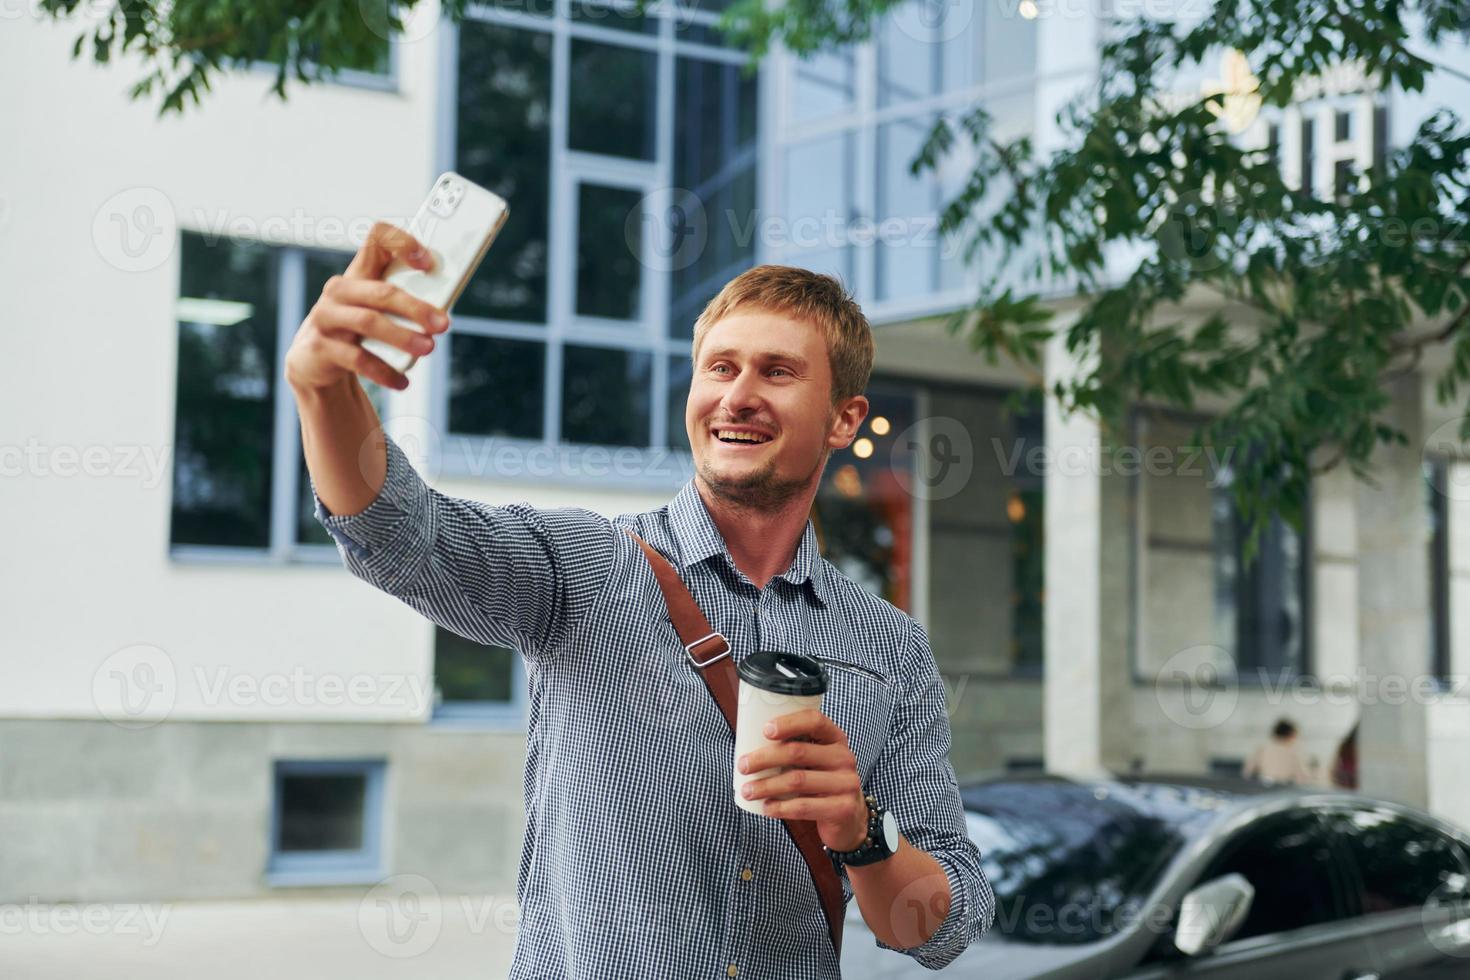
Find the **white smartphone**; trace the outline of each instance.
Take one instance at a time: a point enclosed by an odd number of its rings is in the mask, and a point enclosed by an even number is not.
[[[448,313],[477,268],[508,216],[508,205],[503,199],[454,172],[447,172],[439,177],[406,229],[430,252],[435,264],[426,272],[396,257],[385,271],[386,281]],[[406,372],[418,361],[416,356],[376,338],[361,338],[362,346],[400,372]],[[422,333],[420,324],[393,314],[385,314],[392,322]]]

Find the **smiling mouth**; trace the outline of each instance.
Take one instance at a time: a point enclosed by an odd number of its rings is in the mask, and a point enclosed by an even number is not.
[[[758,445],[770,442],[772,437],[765,434],[756,432],[727,430],[715,428],[711,430],[716,440],[728,445]]]

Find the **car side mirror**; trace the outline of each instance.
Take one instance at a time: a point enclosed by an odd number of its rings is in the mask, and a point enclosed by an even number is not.
[[[1231,873],[1201,884],[1186,894],[1182,900],[1174,938],[1174,946],[1187,956],[1196,956],[1213,949],[1227,941],[1240,927],[1248,915],[1255,893],[1253,886],[1239,873]]]

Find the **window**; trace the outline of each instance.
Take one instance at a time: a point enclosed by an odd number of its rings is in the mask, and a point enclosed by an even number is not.
[[[1337,142],[1349,141],[1352,137],[1353,112],[1339,109],[1334,112],[1334,135]]]
[[[181,237],[173,485],[169,542],[175,556],[266,553],[283,558],[310,555],[312,546],[332,547],[331,539],[315,519],[311,490],[299,444],[299,429],[292,395],[280,381],[285,349],[328,278],[346,268],[347,255],[278,247],[184,232]],[[370,381],[363,385],[381,412],[383,391]]]
[[[946,309],[966,300],[969,278],[958,242],[938,235],[938,222],[944,205],[958,194],[970,173],[963,142],[933,170],[914,175],[910,168],[939,117],[966,113],[978,102],[993,116],[992,135],[1005,141],[1032,131],[1035,108],[1036,22],[1014,11],[980,5],[913,3],[898,5],[875,25],[874,39],[862,48],[801,58],[781,54],[775,60],[786,90],[777,150],[781,213],[790,223],[790,235],[776,242],[780,260],[841,276],[872,315],[912,315],[916,309]],[[1005,188],[995,186],[989,202],[1004,200]]]
[[[279,337],[279,254],[265,245],[206,244],[201,236],[185,233],[182,240],[178,319],[175,444],[171,538],[174,545],[214,545],[265,548],[270,544],[274,453],[274,425]]]
[[[909,445],[916,413],[914,392],[872,385],[868,392],[870,410],[857,439],[845,450],[834,452],[827,463],[812,514],[823,555],[846,576],[899,608],[914,611],[914,501],[904,480],[913,469],[913,451]]]
[[[1256,891],[1247,919],[1233,937],[1232,941],[1292,931],[1345,918],[1334,880],[1334,861],[1328,833],[1320,820],[1311,812],[1293,811],[1260,819],[1231,840],[1200,877],[1198,884],[1232,873],[1242,874]]]
[[[570,94],[569,147],[574,150],[641,160],[652,160],[655,156],[656,88],[657,60],[654,51],[573,39],[570,58]]]
[[[1356,184],[1355,163],[1351,160],[1339,160],[1334,163],[1334,197],[1342,204],[1354,192]]]
[[[1042,425],[1039,413],[1009,409],[1005,395],[960,387],[924,386],[881,379],[869,386],[870,413],[852,446],[830,456],[812,514],[825,557],[853,580],[924,622],[941,671],[1038,677],[1042,669],[1044,587]]]
[[[1233,651],[1238,677],[1262,682],[1288,679],[1309,673],[1308,603],[1310,566],[1308,542],[1279,516],[1272,517],[1260,534],[1257,553],[1247,563],[1244,552],[1248,530],[1234,500],[1229,471],[1221,473],[1212,498],[1215,619],[1219,645]],[[1304,528],[1311,518],[1304,515]]]
[[[381,876],[382,819],[385,764],[380,760],[291,761],[275,762],[270,857],[266,875],[273,885],[326,884],[373,881]]]
[[[719,15],[706,9],[641,11],[581,0],[567,10],[536,21],[495,7],[477,8],[460,26],[452,167],[510,200],[511,217],[456,309],[456,328],[449,337],[445,425],[451,436],[526,441],[570,447],[683,448],[683,400],[693,319],[720,287],[754,262],[756,79],[745,75],[743,53],[710,46],[711,34],[675,30],[676,23],[710,29]],[[567,80],[564,102],[557,104],[551,80],[561,72]],[[470,451],[497,475],[501,455]]]
[[[305,57],[307,75],[317,80],[378,88],[391,88],[396,68],[396,47],[388,40],[397,31],[387,18],[388,4],[363,4],[359,16],[334,34],[334,41],[346,56],[340,67],[331,71],[319,68],[320,45],[314,41],[301,46],[301,54]],[[285,51],[274,54],[262,45],[250,67],[275,72],[288,55]]]
[[[520,656],[514,649],[482,645],[436,625],[434,652],[434,722],[503,723],[517,726],[522,722],[525,681]]]
[[[1374,106],[1373,116],[1372,160],[1371,165],[1381,171],[1386,166],[1388,151],[1389,130],[1388,110],[1386,105],[1379,104]]]
[[[1300,191],[1309,196],[1314,193],[1314,173],[1316,162],[1314,141],[1315,135],[1315,119],[1309,115],[1304,115],[1300,124]]]
[[[1448,461],[1442,458],[1430,458],[1424,463],[1427,520],[1429,524],[1430,646],[1429,657],[1431,674],[1447,687],[1451,684],[1450,588],[1451,578],[1449,559],[1449,516]]]
[[[1463,847],[1442,833],[1386,808],[1359,807],[1331,812],[1326,818],[1346,847],[1356,871],[1363,915],[1406,909],[1420,910],[1436,896],[1447,899],[1467,896],[1470,874]]]
[[[470,316],[545,324],[549,243],[547,219],[550,195],[551,35],[466,19],[459,31],[456,170],[511,202],[510,213],[491,250],[455,306],[457,320]]]

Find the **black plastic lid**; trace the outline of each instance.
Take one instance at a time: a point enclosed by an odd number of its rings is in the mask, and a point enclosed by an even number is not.
[[[783,652],[764,651],[751,654],[736,665],[740,678],[755,687],[776,693],[799,696],[807,696],[825,693],[828,685],[827,672],[819,661],[801,655]]]

